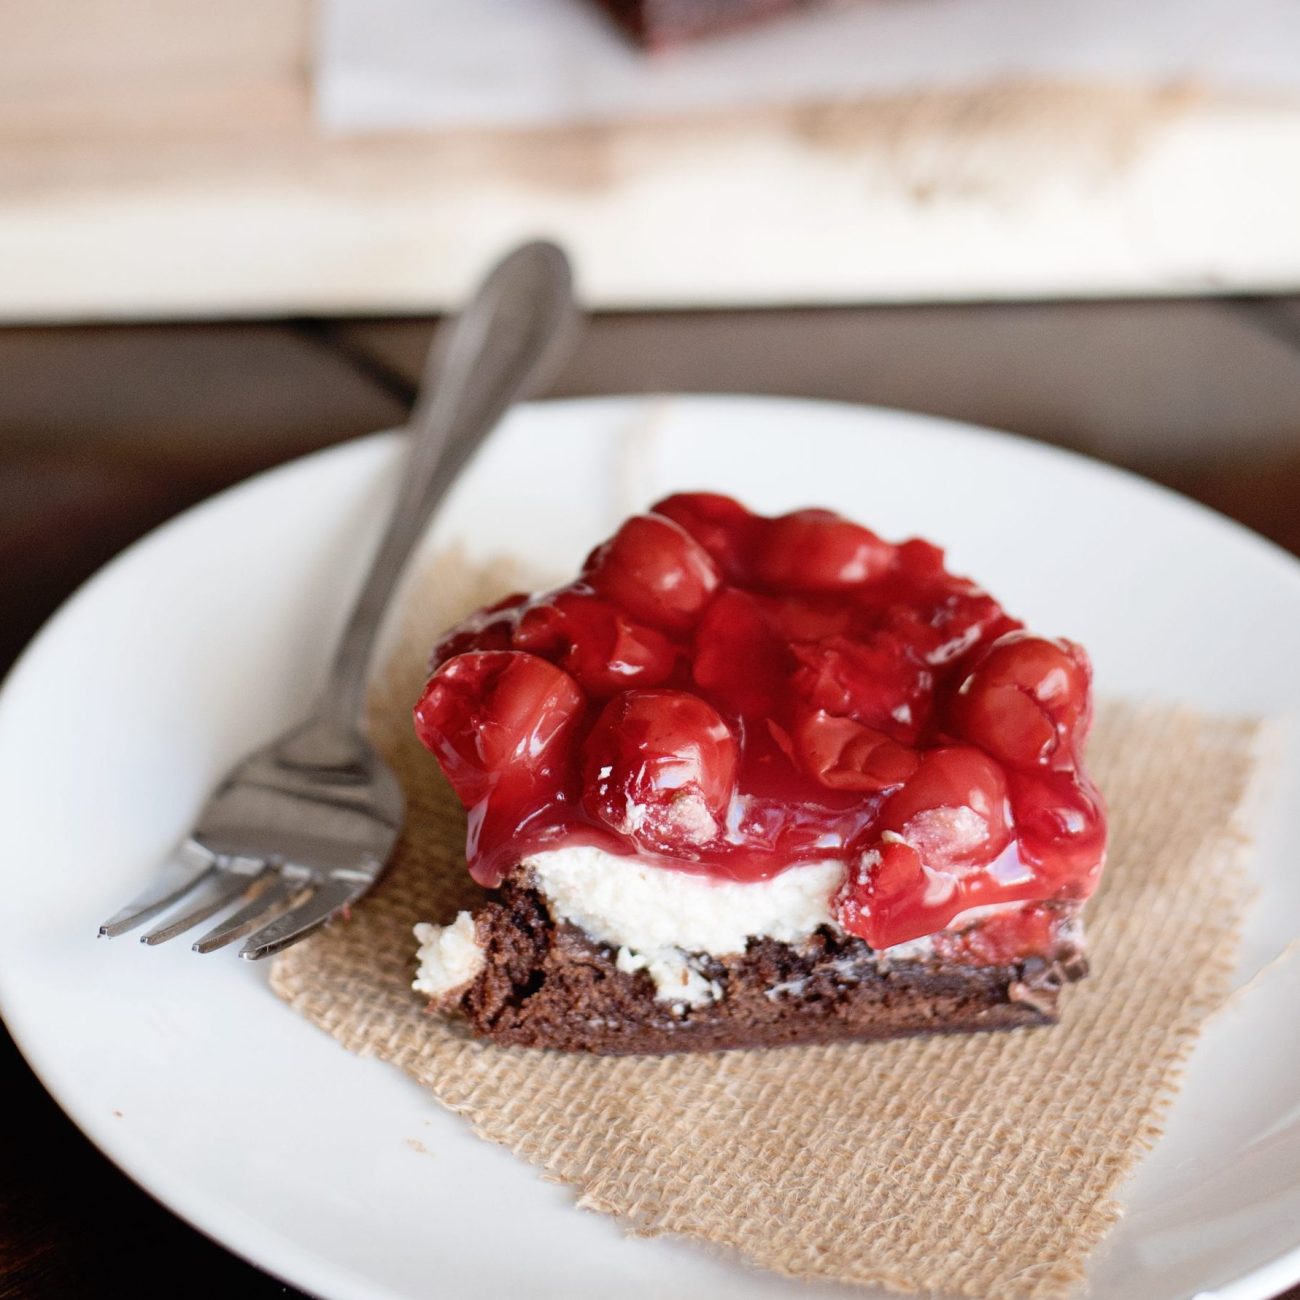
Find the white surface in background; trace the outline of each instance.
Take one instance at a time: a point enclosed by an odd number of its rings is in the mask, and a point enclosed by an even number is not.
[[[849,0],[648,58],[631,46],[589,0],[323,0],[316,72],[317,110],[323,125],[338,131],[410,127],[538,125],[641,118],[985,84],[1008,78],[1152,84],[1187,82],[1269,92],[1300,90],[1300,5],[1291,0],[924,0]]]
[[[878,1290],[800,1285],[682,1240],[629,1238],[614,1220],[575,1208],[573,1192],[486,1142],[389,1064],[352,1056],[269,993],[264,967],[192,954],[182,940],[159,949],[95,939],[95,924],[145,883],[224,767],[307,708],[396,477],[397,441],[374,438],[336,448],[262,476],[173,521],[116,559],[54,618],[13,671],[0,699],[0,1007],[18,1044],[62,1106],[99,1147],[164,1204],[248,1259],[329,1300],[498,1300],[660,1300],[885,1300]],[[948,545],[955,569],[975,573],[1032,625],[1081,639],[1092,651],[1103,695],[1176,699],[1210,710],[1300,712],[1300,565],[1256,536],[1142,480],[1052,449],[946,422],[877,409],[745,397],[554,402],[513,412],[452,491],[429,543],[463,545],[475,559],[514,552],[542,570],[565,571],[625,513],[677,488],[726,487],[766,512],[817,502],[854,513],[890,537],[922,533]],[[1127,1212],[1090,1272],[1093,1295],[1112,1300],[1264,1300],[1300,1277],[1300,962],[1279,957],[1300,928],[1300,734],[1289,726],[1249,867],[1260,894],[1248,921],[1235,998],[1206,1025],[1163,1137],[1123,1194]]]

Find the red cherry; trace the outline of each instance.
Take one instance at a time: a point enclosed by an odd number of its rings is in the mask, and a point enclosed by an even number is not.
[[[719,714],[702,699],[685,691],[661,690],[631,690],[609,701],[584,745],[583,809],[589,816],[648,850],[689,856],[721,833],[735,785],[739,756],[736,740]]]
[[[784,639],[778,635],[758,601],[751,595],[736,588],[725,588],[709,606],[697,628],[694,641],[692,675],[697,685],[714,701],[729,711],[745,717],[770,715],[783,693],[793,662]]]
[[[1006,785],[1000,769],[986,755],[970,747],[951,747],[925,751],[915,772],[899,790],[890,796],[853,862],[834,901],[837,917],[843,927],[880,949],[936,932],[963,908],[963,880],[997,858],[1012,840]]]
[[[926,655],[927,662],[936,666],[955,664],[980,646],[988,644],[1007,633],[1020,629],[1024,625],[1009,616],[992,597],[977,589],[950,591],[929,611],[929,621],[937,639]]]
[[[817,594],[784,594],[777,596],[761,596],[756,598],[772,626],[788,640],[796,642],[816,642],[835,636],[852,636],[868,625],[860,609],[840,597]]]
[[[953,668],[995,638],[1022,626],[1018,621],[1009,618],[993,598],[965,584],[931,586],[923,591],[890,583],[891,593],[898,598],[884,606],[868,599],[874,594],[870,589],[860,594],[864,610],[873,612],[878,628],[905,646],[913,657],[941,674],[951,675]]]
[[[832,636],[816,643],[795,645],[792,649],[799,665],[791,679],[791,690],[808,704],[836,716],[849,717],[908,744],[915,741],[930,713],[934,674],[914,656],[906,639],[885,631],[856,637]]]
[[[510,648],[512,632],[517,621],[520,609],[529,598],[526,594],[516,593],[471,615],[447,631],[435,645],[431,658],[431,667],[436,667],[457,655],[477,650],[502,650]]]
[[[677,650],[663,633],[633,622],[616,606],[593,595],[561,590],[524,608],[511,638],[513,647],[546,658],[564,668],[590,696],[601,699],[633,686],[655,687],[669,678],[677,662]]]
[[[653,626],[680,632],[692,627],[720,582],[719,571],[707,551],[676,523],[661,515],[643,515],[630,518],[610,540],[595,550],[584,564],[584,575],[596,592],[626,609],[635,618]]]
[[[910,906],[912,900],[925,895],[929,878],[920,855],[913,847],[900,841],[885,841],[859,855],[851,865],[832,902],[835,918],[846,931],[863,939],[873,948],[880,950],[929,932],[929,921]]]
[[[959,872],[991,863],[1009,845],[1012,835],[1007,781],[1000,767],[984,753],[971,746],[953,746],[925,751],[916,771],[886,803],[878,820],[878,831],[894,833],[917,850],[928,867]]]
[[[943,960],[958,964],[987,967],[1005,966],[1032,956],[1050,958],[1059,945],[1064,917],[1059,909],[1041,904],[1031,904],[1013,911],[983,919],[957,932],[942,931],[935,935],[935,952]]]
[[[958,733],[1015,768],[1053,765],[1058,759],[1070,763],[1076,739],[1085,727],[1089,700],[1090,666],[1081,648],[1066,641],[1053,641],[1020,630],[1000,637],[980,658],[953,698],[952,717]]]
[[[840,590],[872,582],[888,573],[894,564],[895,548],[866,529],[828,510],[801,510],[770,521],[756,558],[756,573],[762,582],[778,589],[799,591]]]
[[[771,724],[774,735],[793,763],[829,789],[876,793],[899,786],[915,772],[920,762],[918,754],[881,733],[847,718],[834,717],[821,710],[801,709],[788,731]]]
[[[905,580],[913,585],[926,585],[945,581],[948,577],[944,564],[944,550],[923,539],[912,538],[897,545],[897,565]]]
[[[699,492],[676,494],[652,506],[652,513],[671,519],[679,525],[705,549],[726,575],[733,580],[744,580],[750,569],[750,557],[757,534],[763,521],[734,499],[720,494]]]
[[[1084,898],[1093,891],[1104,864],[1107,835],[1107,815],[1099,793],[1090,781],[1068,772],[1012,772],[1009,777],[1011,798],[1018,833],[1020,857],[1048,880],[1058,884],[1064,896]]]
[[[432,751],[465,807],[475,805],[503,784],[514,790],[563,784],[567,756],[577,722],[585,711],[585,699],[574,680],[554,665],[532,655],[514,652],[490,651],[462,654],[448,661],[431,676],[414,710],[415,729],[421,742]]]

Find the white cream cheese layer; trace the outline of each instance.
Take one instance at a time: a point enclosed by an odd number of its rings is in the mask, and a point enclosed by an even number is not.
[[[667,868],[629,856],[614,855],[593,847],[571,847],[540,853],[524,860],[555,918],[571,922],[600,942],[646,954],[665,948],[721,956],[744,951],[749,938],[768,937],[796,945],[831,920],[830,899],[843,878],[843,865],[832,860],[795,866],[767,880],[742,883]]]
[[[443,927],[421,922],[414,927],[415,938],[420,946],[417,951],[418,970],[412,988],[434,999],[440,999],[463,987],[476,977],[484,967],[485,955],[476,940],[474,922],[469,912],[462,910],[452,924]]]

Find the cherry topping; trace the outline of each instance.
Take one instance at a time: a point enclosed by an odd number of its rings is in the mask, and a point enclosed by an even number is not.
[[[1009,778],[1018,831],[1020,855],[1046,879],[1058,885],[1062,896],[1081,898],[1092,893],[1104,863],[1108,821],[1100,795],[1090,781],[1073,772],[1025,773],[1012,771]]]
[[[667,680],[676,665],[678,653],[673,643],[660,631],[633,622],[619,607],[592,595],[563,590],[533,603],[522,611],[512,637],[513,646],[553,661],[571,674],[590,696],[601,699],[633,686],[655,686]]]
[[[831,789],[878,792],[897,787],[915,773],[920,762],[919,754],[881,733],[847,718],[833,716],[820,709],[801,709],[788,730],[773,721],[769,724],[777,741],[794,762],[817,781]]]
[[[688,493],[669,496],[652,507],[652,513],[671,519],[695,539],[709,554],[725,574],[733,580],[744,579],[748,574],[751,564],[751,554],[762,522],[738,502],[724,495],[709,493]]]
[[[761,581],[775,588],[795,591],[842,590],[872,582],[892,569],[896,549],[866,529],[824,509],[805,509],[770,521],[756,559],[756,574]]]
[[[535,656],[516,652],[488,651],[457,655],[432,675],[413,711],[417,736],[436,756],[462,803],[469,808],[504,784],[518,790],[561,785],[575,724],[585,710],[585,699],[575,680],[558,668]]]
[[[611,540],[594,550],[584,565],[584,575],[595,591],[627,609],[633,616],[653,626],[681,632],[691,627],[719,584],[720,575],[708,552],[679,525],[662,515],[639,515],[627,520]]]
[[[705,613],[695,634],[692,674],[694,683],[708,696],[733,713],[746,717],[765,716],[773,711],[784,694],[794,661],[784,638],[779,636],[756,597],[738,588],[723,589]]]
[[[838,636],[852,636],[861,632],[869,625],[861,610],[840,596],[819,594],[785,594],[755,598],[766,613],[770,624],[791,642],[812,642]]]
[[[437,645],[434,672],[416,709],[416,729],[470,809],[468,855],[475,878],[490,886],[527,853],[576,842],[641,856],[660,866],[742,881],[766,879],[795,864],[833,859],[846,869],[832,908],[839,924],[879,949],[940,932],[968,909],[1013,904],[1027,918],[961,930],[962,961],[1043,950],[1043,932],[1096,886],[1107,842],[1104,806],[1081,765],[1091,706],[1091,670],[1080,647],[1030,634],[987,593],[945,567],[942,550],[918,538],[894,546],[840,515],[813,509],[765,520],[728,497],[692,492],[667,498],[592,552],[579,579],[549,594],[511,597],[453,627]],[[1045,921],[1028,906],[1046,903]]]
[[[878,948],[935,932],[959,913],[980,901],[968,891],[968,878],[1000,858],[1013,838],[1006,779],[998,765],[974,747],[954,746],[927,751],[906,783],[886,801],[859,858],[851,867],[836,899],[837,915],[843,927]]]
[[[948,577],[944,564],[944,553],[942,549],[923,539],[913,538],[899,544],[896,549],[896,560],[898,568],[908,581],[918,585],[943,584]]]
[[[1009,617],[991,596],[978,590],[949,590],[928,613],[928,621],[934,633],[934,641],[925,652],[926,661],[933,666],[950,665],[963,660],[969,653],[1022,626],[1018,621]]]
[[[887,632],[867,634],[857,638],[834,636],[809,644],[796,645],[793,652],[800,665],[791,678],[791,691],[814,707],[837,716],[850,717],[907,743],[914,742],[929,714],[934,676],[901,637]]]
[[[1028,956],[1050,957],[1062,942],[1062,930],[1067,918],[1059,908],[1043,904],[1031,904],[1013,911],[985,918],[957,931],[941,931],[934,937],[937,956],[949,962],[979,966],[1004,966]]]
[[[920,853],[912,846],[898,839],[889,839],[866,851],[848,865],[844,882],[834,898],[834,915],[845,930],[864,939],[874,948],[883,949],[929,933],[943,923],[931,924],[929,911],[915,906],[913,900],[925,900],[930,882]],[[940,892],[942,903],[949,903],[955,891],[950,881]]]
[[[892,833],[915,848],[929,867],[955,870],[991,862],[1006,848],[1011,838],[1011,816],[1006,778],[998,765],[981,751],[969,746],[953,746],[925,751],[915,772],[882,808],[878,823],[879,830]]]
[[[1069,642],[1049,640],[1021,630],[999,637],[982,656],[953,698],[952,712],[957,731],[1009,765],[1020,769],[1049,765],[1072,752],[1076,732],[1088,713],[1090,668],[1083,650]]]
[[[614,698],[600,715],[584,747],[582,809],[609,828],[651,850],[681,853],[720,836],[736,781],[738,754],[737,742],[722,717],[699,697],[684,691],[635,689]]]
[[[431,659],[434,667],[455,656],[473,650],[503,650],[511,648],[512,634],[518,620],[520,609],[529,598],[524,594],[518,592],[472,615],[452,629],[436,644]]]

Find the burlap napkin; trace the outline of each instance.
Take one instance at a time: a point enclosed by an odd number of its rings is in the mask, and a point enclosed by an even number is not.
[[[1256,726],[1155,707],[1108,706],[1101,713],[1089,753],[1111,807],[1114,843],[1106,878],[1086,914],[1094,975],[1065,993],[1060,1026],[993,1035],[659,1058],[598,1058],[483,1046],[411,991],[416,920],[446,921],[478,895],[463,867],[463,816],[433,762],[411,737],[409,715],[437,627],[511,585],[502,573],[449,589],[455,566],[440,571],[437,599],[422,600],[372,701],[374,737],[400,771],[411,804],[408,830],[387,876],[349,919],[280,956],[272,974],[276,993],[351,1050],[389,1060],[407,1071],[476,1129],[576,1188],[578,1205],[620,1216],[639,1234],[680,1233],[733,1247],[753,1262],[792,1276],[982,1296],[1051,1297],[1067,1294],[1083,1279],[1086,1259],[1117,1217],[1116,1187],[1154,1140],[1200,1026],[1226,994],[1245,897],[1237,816],[1255,765]]]

